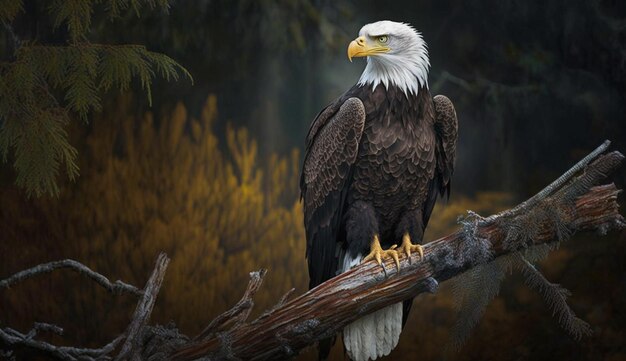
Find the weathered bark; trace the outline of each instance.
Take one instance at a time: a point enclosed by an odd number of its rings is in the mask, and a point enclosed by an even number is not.
[[[253,297],[261,286],[263,278],[267,271],[263,269],[258,272],[252,272],[250,275],[251,279],[245,292],[242,298],[233,308],[217,317],[198,335],[193,339],[196,341],[208,339],[216,334],[216,333],[230,329],[231,330],[238,327],[245,322],[251,311],[254,304]]]
[[[170,260],[163,252],[158,257],[152,274],[145,286],[142,297],[138,303],[132,320],[125,333],[126,338],[121,350],[115,359],[116,361],[120,361],[129,359],[134,360],[140,360],[143,345],[142,342],[143,331],[151,315],[159,291],[161,286]]]
[[[66,259],[67,260],[56,261],[38,265],[29,269],[21,271],[4,280],[0,280],[0,288],[9,288],[13,285],[26,279],[42,274],[51,272],[55,270],[67,268],[87,276],[110,292],[117,293],[127,292],[138,296],[142,296],[143,292],[134,286],[126,283],[120,280],[111,283],[108,278],[92,270],[86,266],[74,260]]]
[[[322,284],[306,293],[290,301],[248,324],[218,333],[214,337],[184,346],[171,356],[176,360],[191,360],[202,357],[212,359],[276,360],[292,357],[305,347],[335,334],[352,321],[386,306],[414,297],[423,292],[434,292],[438,284],[476,265],[491,261],[498,257],[536,245],[564,240],[578,230],[597,230],[605,234],[610,228],[624,228],[624,219],[619,213],[617,198],[619,191],[614,184],[595,186],[618,168],[624,157],[618,151],[598,156],[598,152],[576,166],[582,173],[572,172],[541,192],[541,197],[535,197],[512,210],[487,218],[480,217],[472,213],[462,222],[462,230],[427,244],[424,248],[424,260],[419,260],[417,253],[401,260],[401,270],[397,271],[392,260],[387,260],[384,271],[373,262],[367,262]],[[606,150],[607,142],[601,148]]]

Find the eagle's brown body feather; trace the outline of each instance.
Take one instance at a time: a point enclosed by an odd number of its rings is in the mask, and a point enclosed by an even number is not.
[[[417,97],[409,100],[404,93],[392,86],[388,90],[379,85],[373,93],[370,88],[364,90],[361,88],[356,91],[365,106],[366,116],[364,131],[360,144],[353,177],[348,194],[348,206],[358,200],[371,204],[375,210],[382,245],[388,247],[394,244],[400,244],[403,233],[396,234],[395,229],[404,213],[423,208],[428,197],[429,184],[434,177],[435,169],[435,150],[436,142],[433,124],[434,120],[433,102],[427,89],[421,89]],[[368,246],[371,239],[366,241]]]

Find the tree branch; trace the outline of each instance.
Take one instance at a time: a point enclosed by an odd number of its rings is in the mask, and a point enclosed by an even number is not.
[[[143,329],[147,324],[154,306],[155,301],[163,280],[170,260],[164,253],[160,253],[157,259],[155,268],[144,289],[142,298],[139,302],[137,306],[131,323],[128,327],[126,333],[126,339],[119,354],[116,358],[115,361],[128,360],[140,360],[142,345],[141,346],[142,337],[141,339]]]
[[[26,335],[8,327],[0,330],[0,346],[7,345],[9,349],[0,354],[9,357],[15,348],[21,346],[42,352],[60,359],[73,361],[78,360],[88,361],[93,360],[109,360],[109,355],[115,350],[122,340],[126,340],[116,360],[137,359],[142,347],[142,337],[145,329],[169,262],[169,258],[162,252],[158,257],[154,270],[144,289],[140,290],[133,286],[120,281],[113,284],[104,276],[73,260],[66,260],[47,263],[17,273],[4,280],[0,280],[0,288],[7,288],[20,281],[44,273],[48,273],[60,268],[70,268],[88,276],[93,280],[111,292],[125,291],[141,296],[131,323],[124,334],[119,336],[103,347],[98,349],[58,346],[42,341],[36,340],[35,337],[40,331],[53,332],[60,335],[64,332],[61,327],[44,323],[35,323],[34,327]]]
[[[606,141],[562,175],[556,180],[529,199],[510,210],[505,211],[497,215],[485,219],[481,225],[486,225],[493,219],[501,218],[507,216],[513,216],[520,213],[526,209],[534,205],[541,200],[546,198],[559,189],[574,177],[578,173],[582,171],[588,164],[607,150],[611,143],[608,139]]]
[[[9,288],[13,285],[28,278],[45,273],[49,273],[57,269],[68,268],[87,276],[106,289],[110,292],[118,294],[123,292],[127,292],[141,297],[144,293],[136,287],[118,280],[114,283],[111,283],[108,278],[96,272],[79,262],[67,258],[66,260],[56,261],[38,265],[29,269],[21,271],[3,280],[0,280],[0,288]]]
[[[455,233],[427,244],[424,248],[424,260],[420,261],[417,255],[402,259],[400,271],[396,271],[392,261],[387,261],[388,276],[373,262],[368,262],[343,273],[251,322],[223,332],[211,338],[189,342],[171,355],[174,360],[217,359],[273,360],[291,358],[305,347],[335,334],[352,321],[384,307],[416,296],[421,293],[434,291],[439,283],[449,279],[473,267],[530,247],[564,240],[578,230],[597,230],[603,233],[614,228],[621,229],[625,227],[624,219],[619,213],[617,198],[619,191],[614,184],[596,186],[619,167],[625,156],[618,152],[600,155],[606,148],[606,143],[600,151],[594,152],[537,197],[523,206],[484,219],[471,212],[461,223],[461,229]]]
[[[222,330],[231,329],[231,330],[238,327],[245,322],[254,305],[253,298],[260,287],[266,272],[265,268],[259,271],[250,273],[250,281],[246,290],[241,300],[231,309],[215,318],[199,335],[194,338],[194,341],[197,341],[209,338]]]
[[[37,333],[37,323],[34,327],[28,334],[23,334],[10,328],[0,329],[0,340],[6,343],[10,346],[23,346],[49,354],[59,359],[75,361],[76,360],[83,360],[87,361],[94,360],[99,360],[104,356],[112,352],[123,338],[122,334],[108,344],[98,349],[57,346],[51,344],[43,341],[38,341],[33,338]],[[63,331],[58,326],[50,325],[56,328],[57,331]]]

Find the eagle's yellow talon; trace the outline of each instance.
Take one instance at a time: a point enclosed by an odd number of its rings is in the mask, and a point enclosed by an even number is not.
[[[403,236],[403,240],[402,244],[400,248],[407,256],[410,260],[411,254],[414,250],[418,252],[420,256],[420,260],[423,260],[424,256],[423,248],[420,244],[415,245],[411,243],[411,239],[408,233]]]
[[[370,252],[364,259],[363,257],[362,263],[375,259],[378,265],[384,266],[382,263],[384,257],[391,257],[395,261],[398,271],[400,270],[400,266],[399,255],[398,251],[396,251],[397,245],[393,245],[387,250],[383,250],[380,244],[379,240],[378,235],[375,235],[370,247]]]

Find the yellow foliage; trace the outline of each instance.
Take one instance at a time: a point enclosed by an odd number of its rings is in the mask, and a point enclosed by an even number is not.
[[[106,166],[96,174],[89,173],[89,178],[106,180],[85,188],[79,199],[100,199],[97,222],[85,225],[85,244],[98,244],[102,249],[100,261],[107,263],[114,259],[113,265],[95,263],[95,268],[117,273],[127,279],[141,279],[149,271],[158,252],[165,251],[173,258],[161,297],[162,312],[156,312],[166,320],[169,316],[186,332],[195,333],[216,314],[236,302],[247,282],[248,272],[263,267],[273,268],[268,281],[275,287],[263,287],[265,294],[270,290],[285,291],[292,287],[305,285],[304,248],[296,181],[287,168],[298,165],[275,156],[267,167],[262,167],[257,157],[257,145],[245,129],[227,128],[226,136],[227,156],[222,151],[212,128],[217,113],[215,97],[210,95],[199,120],[188,118],[184,105],[178,104],[170,117],[162,119],[156,128],[150,113],[145,116],[137,132],[132,129],[135,122],[130,119],[119,123],[119,127],[111,127],[109,119],[97,120],[98,125],[88,143]],[[123,139],[125,149],[121,157],[114,156],[119,139]],[[262,294],[257,298],[261,306],[269,306],[272,297]],[[271,176],[271,182],[264,183],[264,172]],[[118,263],[119,256],[128,258],[129,262]],[[101,229],[96,236],[88,230]],[[192,134],[184,129],[191,123]],[[272,190],[266,193],[265,186]]]
[[[100,272],[141,286],[145,281],[159,252],[165,251],[172,259],[155,313],[155,320],[163,322],[173,320],[186,333],[195,334],[216,315],[234,304],[241,295],[247,283],[249,271],[268,267],[270,272],[257,300],[259,307],[268,307],[293,286],[304,292],[306,286],[305,247],[297,184],[299,154],[295,150],[289,157],[271,156],[265,164],[258,158],[257,145],[245,129],[226,128],[226,155],[212,129],[217,114],[215,97],[210,95],[199,119],[191,119],[182,103],[177,105],[170,116],[165,117],[156,124],[150,112],[138,120],[128,116],[127,105],[123,101],[117,111],[105,114],[95,120],[93,133],[85,140],[89,162],[75,189],[66,189],[59,200],[33,200],[58,228],[56,242],[63,257],[74,257]],[[107,296],[95,297],[93,293],[72,294],[95,309],[106,309]],[[109,319],[109,314],[74,315],[77,310],[64,309],[68,319],[86,317],[99,324]],[[12,261],[11,267],[1,267],[1,275],[28,265]],[[112,327],[109,336],[122,329],[124,320]],[[16,297],[7,307],[20,308]],[[40,254],[33,262],[45,260],[46,254]],[[117,311],[124,316],[133,309]]]

